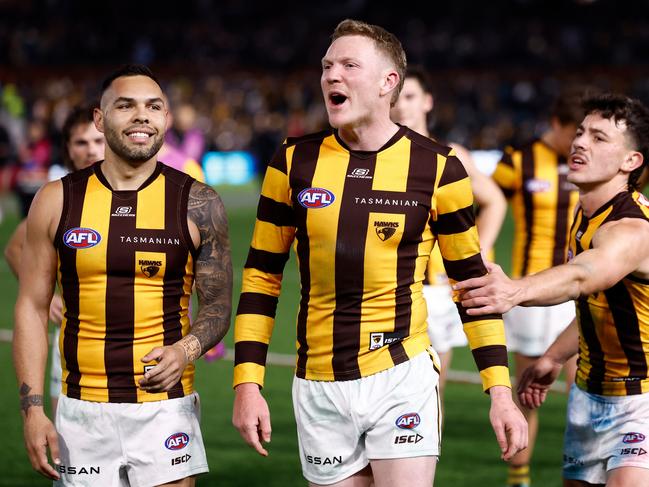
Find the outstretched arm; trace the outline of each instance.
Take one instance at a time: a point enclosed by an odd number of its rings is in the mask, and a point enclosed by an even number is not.
[[[197,317],[187,335],[171,346],[155,348],[141,360],[146,363],[156,360],[158,365],[146,373],[140,384],[143,389],[152,392],[168,391],[179,381],[185,368],[189,362],[193,362],[222,339],[228,331],[230,323],[232,286],[232,269],[226,212],[219,196],[213,189],[202,183],[194,182],[190,191],[188,206],[188,218],[192,235],[198,248],[198,256],[195,263],[195,282],[199,300],[199,309]]]
[[[604,225],[598,229],[592,241],[592,248],[581,253],[568,263],[516,280],[509,279],[497,265],[489,266],[489,274],[478,278],[471,279],[455,284],[454,289],[461,291],[462,304],[470,315],[476,315],[505,312],[517,305],[529,306],[552,305],[571,300],[607,289],[629,274],[639,272],[645,279],[649,274],[649,222],[637,219],[621,219]]]

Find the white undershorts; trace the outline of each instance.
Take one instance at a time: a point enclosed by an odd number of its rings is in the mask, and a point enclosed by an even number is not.
[[[567,420],[564,444],[563,478],[580,480],[595,484],[604,484],[607,480],[607,472],[619,467],[637,467],[649,469],[649,393],[627,396],[605,396],[588,393],[573,385],[570,392],[567,413]]]
[[[516,306],[503,315],[505,327],[508,350],[517,352],[524,356],[533,357],[541,356],[575,317],[575,307],[574,300],[559,304],[545,307],[528,307]]]
[[[155,486],[209,471],[199,423],[200,407],[198,394],[194,393],[185,397],[144,403],[102,403],[73,399],[61,394],[56,413],[56,427],[59,434],[59,441],[61,464],[55,467],[61,475],[61,480],[54,483],[55,486],[76,486],[101,487],[126,486],[134,487]]]
[[[439,371],[439,359],[431,348],[427,352],[423,352],[410,360],[370,376],[350,381],[317,381],[295,378],[293,384],[293,401],[298,433],[300,459],[304,477],[315,484],[328,485],[344,479],[363,469],[372,460],[432,456],[440,456],[441,414],[438,389]]]
[[[456,305],[452,299],[452,292],[451,287],[447,284],[442,284],[438,285],[423,285],[423,293],[427,303],[428,315],[428,326],[427,331],[433,347],[439,353],[445,353],[454,347],[464,346],[468,343]]]

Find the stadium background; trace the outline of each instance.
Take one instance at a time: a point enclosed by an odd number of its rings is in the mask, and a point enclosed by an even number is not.
[[[12,185],[34,157],[34,148],[48,148],[48,163],[57,161],[60,124],[71,106],[96,94],[101,77],[119,64],[132,61],[149,64],[160,77],[174,107],[191,104],[197,115],[196,124],[205,135],[205,151],[242,151],[254,157],[259,171],[285,135],[298,135],[322,128],[327,123],[319,91],[319,65],[333,27],[346,16],[380,24],[399,35],[411,63],[423,64],[431,73],[437,91],[433,133],[444,139],[463,143],[474,149],[502,149],[506,144],[522,142],[543,131],[550,102],[566,84],[584,83],[631,94],[649,102],[649,2],[530,0],[455,1],[401,4],[363,0],[329,1],[324,3],[186,0],[182,2],[85,2],[70,0],[0,0],[0,249],[4,247],[20,216]],[[273,420],[273,437],[268,458],[260,458],[244,444],[231,425],[231,361],[199,362],[197,381],[203,404],[203,431],[212,473],[199,479],[199,485],[242,486],[302,486],[290,395],[291,367],[270,366],[265,390]],[[452,383],[447,389],[444,445],[436,485],[503,485],[506,473],[487,419],[488,399],[476,384]],[[49,485],[31,470],[22,443],[22,430],[9,339],[17,287],[5,261],[0,260],[0,413],[2,429],[0,486]],[[536,486],[559,486],[565,396],[554,393],[542,411],[540,434],[531,470]],[[253,221],[259,183],[254,181],[240,186],[219,186],[228,210],[235,270],[235,306]],[[271,352],[291,355],[294,351],[294,324],[299,284],[294,262],[288,262]],[[498,242],[496,259],[508,269],[511,225],[508,221]],[[473,371],[470,353],[460,350],[453,369]],[[231,331],[225,341],[232,345]]]

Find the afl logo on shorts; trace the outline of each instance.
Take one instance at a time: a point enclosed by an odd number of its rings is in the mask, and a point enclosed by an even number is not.
[[[398,418],[395,423],[398,428],[405,429],[412,429],[420,424],[420,416],[416,413],[406,413]]]
[[[334,202],[335,198],[334,194],[330,191],[322,188],[307,188],[298,193],[298,202],[304,207],[310,209],[324,208],[330,205]]]
[[[165,441],[165,447],[170,450],[178,450],[182,449],[187,446],[190,440],[188,434],[180,432],[172,435],[168,437]]]
[[[625,433],[623,440],[623,443],[627,444],[631,444],[643,442],[645,439],[645,435],[641,433],[635,432]]]
[[[64,234],[63,239],[65,245],[74,249],[87,249],[96,246],[101,240],[101,235],[94,229],[77,227],[69,230]]]

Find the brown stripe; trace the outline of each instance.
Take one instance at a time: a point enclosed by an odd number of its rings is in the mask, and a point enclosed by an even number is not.
[[[305,378],[306,372],[308,346],[307,339],[307,327],[310,292],[311,272],[309,265],[310,255],[310,247],[308,230],[306,224],[308,211],[319,211],[317,210],[308,210],[297,201],[297,197],[302,190],[311,187],[318,159],[322,137],[306,142],[304,142],[296,146],[294,150],[289,178],[292,191],[294,214],[296,229],[296,252],[298,256],[301,287],[301,297],[296,328],[298,345],[296,375],[301,378]]]
[[[467,174],[462,163],[461,163],[457,157],[452,156],[448,158],[443,172],[438,185],[441,187],[461,180],[467,177]],[[429,160],[431,156],[429,151],[428,156]]]
[[[235,343],[235,359],[234,366],[244,363],[254,363],[262,366],[266,366],[266,360],[268,349],[268,345],[260,342],[252,341],[242,341]]]
[[[333,315],[333,352],[332,363],[335,380],[349,380],[361,378],[358,356],[360,348],[360,337],[361,307],[364,285],[364,254],[369,216],[368,209],[356,204],[354,197],[368,197],[372,191],[372,179],[346,178],[344,192],[341,199],[337,233],[335,264],[335,276],[336,304]],[[371,175],[375,173],[376,155],[361,157],[351,153],[348,171],[360,168],[367,169]]]
[[[284,143],[277,151],[272,158],[270,164],[269,162],[269,167],[272,167],[278,170],[284,174],[287,174],[287,168],[286,151],[287,147]]]
[[[498,314],[476,315],[467,315],[467,309],[459,303],[455,303],[462,323],[468,323],[477,321],[490,320],[498,320],[502,319],[502,315]]]
[[[412,323],[412,299],[411,286],[414,282],[416,262],[418,255],[418,246],[422,239],[422,234],[429,219],[430,209],[430,198],[425,202],[420,202],[419,206],[402,208],[399,210],[405,213],[405,221],[403,233],[397,252],[397,267],[395,301],[395,333],[399,336],[409,336]],[[437,161],[429,149],[414,143],[410,145],[408,176],[405,194],[401,194],[401,198],[416,195],[430,195],[430,188],[434,188],[434,182],[437,171]],[[388,346],[395,366],[409,359],[402,343],[398,341]]]
[[[535,162],[533,152],[533,143],[523,149],[522,154],[522,191],[524,218],[525,222],[526,237],[523,254],[522,275],[527,275],[529,267],[531,245],[534,228],[534,210],[533,193],[527,189],[527,182],[535,178]]]
[[[566,260],[567,240],[567,233],[570,222],[571,214],[569,216],[571,191],[565,188],[569,184],[567,180],[567,172],[558,171],[558,182],[556,207],[555,236],[555,245],[553,251],[552,266],[563,264]],[[557,162],[557,167],[566,166],[566,158],[559,156]]]
[[[106,272],[107,276],[106,295],[106,312],[105,365],[109,398],[109,402],[120,402],[133,403],[137,402],[137,391],[134,379],[133,349],[134,331],[134,286],[135,270],[134,266],[136,246],[120,242],[119,235],[134,235],[136,218],[127,218],[111,217],[109,234],[107,243]],[[116,212],[118,206],[131,206],[133,213],[137,215],[137,191],[120,191],[113,193],[111,205],[111,215]]]
[[[251,247],[249,251],[248,257],[244,267],[247,268],[252,268],[270,274],[282,274],[286,263],[291,253],[276,253],[263,250],[259,250]]]
[[[66,380],[68,397],[77,399],[81,398],[80,380],[81,376],[78,363],[79,303],[79,283],[76,265],[76,249],[69,248],[61,242],[65,230],[80,226],[84,200],[88,179],[84,178],[73,185],[71,176],[67,176],[62,179],[64,194],[64,212],[61,217],[61,221],[65,221],[62,231],[57,233],[56,245],[59,253],[62,294],[66,310],[66,325],[64,330],[63,347],[63,355],[68,373]]]
[[[181,300],[184,294],[184,284],[185,270],[189,256],[189,252],[185,253],[171,251],[166,253],[166,265],[163,286],[163,342],[165,346],[171,345],[182,339],[181,306]],[[187,222],[188,195],[193,181],[187,177],[180,188],[174,181],[172,177],[165,177],[165,233],[170,236],[181,234],[185,240],[191,242],[191,238]],[[168,392],[169,399],[183,397],[184,393],[181,381],[178,381]]]
[[[628,395],[642,394],[641,380],[647,379],[647,359],[643,347],[638,317],[634,303],[623,281],[620,281],[612,287],[604,291],[610,309],[612,314],[620,345],[627,359],[629,371],[625,385]]]
[[[477,254],[460,260],[451,260],[443,259],[445,269],[449,278],[457,281],[461,281],[469,278],[478,277],[486,274],[487,273],[481,254]]]
[[[494,366],[508,366],[507,348],[503,345],[491,345],[477,348],[472,350],[472,354],[479,371],[481,371]]]
[[[294,216],[293,209],[287,204],[274,201],[270,198],[260,195],[260,197],[257,212],[257,219],[266,222],[279,226],[294,226]]]
[[[258,314],[274,318],[276,313],[276,309],[278,301],[277,297],[261,293],[249,292],[241,292],[236,315],[245,314]]]
[[[602,383],[605,373],[604,353],[596,333],[595,326],[586,297],[577,299],[577,310],[581,334],[588,348],[589,360],[591,367],[587,380],[587,389],[589,393],[602,394]]]
[[[473,206],[469,206],[451,213],[439,215],[435,227],[438,234],[445,235],[451,235],[465,232],[474,226],[475,220]]]

